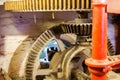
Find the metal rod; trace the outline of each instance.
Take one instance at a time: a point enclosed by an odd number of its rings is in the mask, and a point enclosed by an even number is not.
[[[35,25],[37,21],[36,19],[36,15],[34,15],[34,21]]]

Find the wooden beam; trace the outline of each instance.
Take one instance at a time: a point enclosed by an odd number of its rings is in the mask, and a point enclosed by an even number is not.
[[[115,13],[120,14],[120,0],[106,0],[108,1],[107,4],[107,12],[110,13]]]

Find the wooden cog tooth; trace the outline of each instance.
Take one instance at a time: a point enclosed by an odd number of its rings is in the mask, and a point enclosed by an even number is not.
[[[82,11],[83,9],[87,11],[90,9],[91,11],[92,7],[91,9],[91,2],[93,1],[89,0],[19,0],[15,1],[6,1],[4,5],[5,5],[5,10],[21,11],[63,11],[61,10],[66,11],[80,10]]]

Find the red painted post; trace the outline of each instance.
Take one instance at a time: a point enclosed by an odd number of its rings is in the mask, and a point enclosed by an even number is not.
[[[92,4],[93,6],[93,26],[92,30],[93,28],[92,33],[92,59],[90,60],[86,60],[86,64],[87,64],[92,75],[91,76],[91,80],[106,80],[106,73],[103,72],[105,72],[103,68],[105,67],[105,63],[107,59],[107,20],[106,5],[106,0],[93,0]]]
[[[0,80],[4,80],[2,78],[1,72],[0,75]]]
[[[105,60],[107,57],[107,13],[105,11],[106,7],[106,3],[101,1],[103,1],[104,0],[99,1],[101,0],[97,1],[99,0],[94,0],[93,3],[93,25],[92,40],[92,58],[96,60]]]
[[[93,4],[92,2],[93,8],[93,25],[92,40],[92,58],[95,60],[103,60],[103,61],[107,59],[107,13],[105,12],[106,10],[106,0],[93,0]],[[91,79],[92,80],[106,80],[106,74],[99,76],[93,73]]]

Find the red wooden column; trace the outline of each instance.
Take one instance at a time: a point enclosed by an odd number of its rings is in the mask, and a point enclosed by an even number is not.
[[[91,76],[91,80],[106,80],[106,73],[103,72],[105,71],[102,71],[105,66],[105,63],[107,59],[107,20],[106,5],[106,0],[93,0],[92,4],[93,6],[93,26],[92,30],[93,28],[92,33],[92,58],[88,60],[86,60],[86,64],[87,64],[92,75]]]
[[[106,1],[104,0],[99,1],[101,0],[94,0],[93,3],[93,26],[92,30],[93,28],[92,32],[93,30],[92,35],[92,58],[96,60],[105,60],[107,57],[107,13],[105,12],[106,10],[106,3],[101,1]],[[94,2],[94,1],[98,1],[99,2]]]

